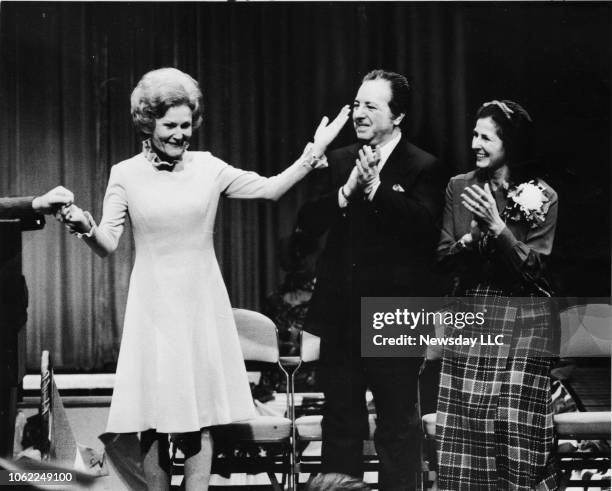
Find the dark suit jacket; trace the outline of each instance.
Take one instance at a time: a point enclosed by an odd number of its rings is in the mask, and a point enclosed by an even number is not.
[[[550,288],[545,269],[545,259],[551,254],[557,221],[558,205],[557,193],[543,179],[536,179],[544,188],[543,194],[548,198],[544,222],[535,227],[531,227],[524,221],[506,221],[506,227],[498,237],[491,241],[484,254],[476,250],[465,250],[458,246],[457,241],[470,231],[473,214],[462,205],[461,195],[466,187],[476,184],[483,187],[485,180],[481,174],[474,171],[452,177],[447,187],[442,230],[438,251],[438,256],[444,267],[457,277],[454,283],[458,289],[454,293],[458,295],[480,283],[495,287],[505,292],[519,295],[550,293]],[[507,203],[506,192],[500,189],[494,193],[499,213],[503,211]]]
[[[320,173],[316,199],[303,205],[298,218],[298,227],[303,232],[317,237],[327,232],[327,238],[316,269],[317,282],[310,304],[305,329],[323,337],[336,336],[338,343],[351,342],[342,338],[341,332],[350,332],[352,339],[359,336],[360,300],[361,296],[427,296],[432,294],[432,270],[435,259],[435,249],[439,235],[446,174],[435,158],[402,138],[387,160],[380,174],[381,183],[371,202],[361,197],[352,199],[347,208],[340,208],[338,202],[338,190],[346,181],[354,165],[360,145],[356,144],[336,150],[328,155],[329,167]]]
[[[23,223],[23,229],[31,229],[42,228],[45,222],[44,217],[36,213],[32,207],[32,202],[34,197],[22,197],[0,198],[0,219],[21,219]]]
[[[21,231],[39,229],[43,227],[45,223],[44,217],[36,213],[32,207],[33,197],[18,197],[14,198],[0,198],[0,336],[7,335],[9,329],[16,331],[26,323],[28,297],[25,281],[21,273]],[[17,223],[12,222],[13,219],[20,219]],[[3,220],[10,220],[9,223],[2,223]]]

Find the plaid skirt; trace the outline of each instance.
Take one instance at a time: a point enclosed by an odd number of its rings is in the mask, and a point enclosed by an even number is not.
[[[513,341],[502,346],[478,346],[460,354],[446,351],[442,364],[438,401],[436,433],[438,462],[438,485],[440,490],[557,490],[559,476],[551,457],[553,442],[553,412],[550,387],[550,357],[533,355],[535,351],[523,348],[547,342],[554,320],[548,301],[541,299],[514,299],[495,295],[475,298],[472,308],[486,311],[487,323],[481,327],[488,334],[500,334]],[[462,335],[471,335],[463,329]],[[483,290],[475,293],[482,296]]]

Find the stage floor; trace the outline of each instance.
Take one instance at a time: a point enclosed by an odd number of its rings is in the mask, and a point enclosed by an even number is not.
[[[104,448],[98,436],[104,433],[114,384],[114,374],[56,374],[54,379],[61,394],[67,417],[77,442],[98,451],[102,452]],[[571,374],[569,381],[575,394],[580,399],[586,411],[601,411],[610,410],[610,367],[601,364],[597,366],[577,366]],[[40,401],[40,375],[27,375],[23,381],[24,397],[18,408],[24,418],[37,414]],[[214,475],[211,480],[211,486],[255,486],[268,484],[270,479],[264,474],[251,475],[235,474],[228,479]],[[110,464],[109,475],[96,480],[95,489],[114,491],[126,488]],[[286,396],[282,392],[264,405],[267,412],[283,416],[286,406]],[[303,455],[320,456],[320,442],[311,442]],[[296,395],[296,406],[301,405],[303,396],[322,396],[322,394],[309,393]],[[366,482],[377,483],[377,473],[371,472],[365,475]],[[249,375],[252,382],[257,383],[259,374],[252,371]],[[179,486],[182,476],[174,476],[173,485]],[[306,482],[309,476],[303,473],[300,477],[300,482]],[[368,397],[371,403],[371,393]]]
[[[104,447],[98,436],[104,433],[109,410],[112,391],[114,384],[114,374],[55,374],[54,379],[61,395],[67,417],[77,442],[102,453]],[[19,409],[25,418],[37,414],[40,401],[38,394],[40,390],[40,375],[27,375],[24,379],[23,386],[25,395]],[[268,476],[264,473],[255,475],[233,474],[228,479],[214,474],[211,479],[211,486],[225,487],[230,486],[255,486],[266,485],[270,483]],[[108,476],[97,478],[95,489],[114,491],[126,488],[110,464]],[[266,412],[283,415],[286,409],[286,394],[280,393],[274,395],[274,399],[265,403]],[[310,442],[303,454],[309,456],[320,456],[320,442]],[[322,396],[321,392],[320,393],[296,394],[295,399],[296,405],[301,405],[304,395],[311,397]],[[377,483],[377,473],[371,472],[365,475],[366,482]],[[173,476],[172,486],[179,486],[183,476]],[[251,371],[249,375],[250,380],[257,382],[259,374]],[[300,474],[300,482],[304,483],[308,480],[309,474]],[[277,475],[277,479],[281,479],[282,475]]]

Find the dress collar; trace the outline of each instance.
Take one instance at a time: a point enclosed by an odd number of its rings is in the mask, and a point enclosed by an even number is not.
[[[178,164],[183,161],[188,145],[187,143],[184,151],[180,158],[170,161],[170,162],[162,160],[159,156],[153,149],[152,143],[150,139],[145,139],[142,143],[142,151],[143,155],[153,166],[157,168],[168,167],[172,169]]]

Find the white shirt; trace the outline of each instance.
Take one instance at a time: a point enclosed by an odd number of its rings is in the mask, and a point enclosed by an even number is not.
[[[378,166],[378,175],[373,183],[363,191],[369,201],[372,201],[377,190],[380,184],[380,173],[393,150],[395,149],[399,142],[402,136],[401,131],[394,137],[383,145],[379,147],[380,159]],[[348,206],[348,202],[342,193],[342,186],[338,191],[338,203],[341,208]]]

